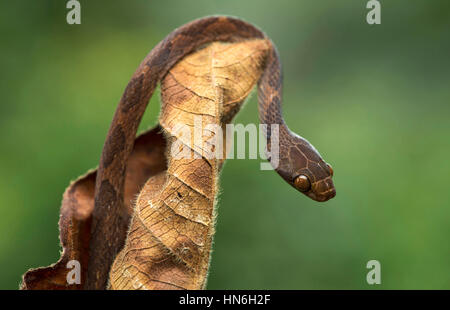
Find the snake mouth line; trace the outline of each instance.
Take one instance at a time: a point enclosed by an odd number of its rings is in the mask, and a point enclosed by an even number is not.
[[[319,202],[324,202],[336,196],[336,192],[335,188],[331,188],[319,194],[317,194],[313,192],[308,195],[311,198]]]

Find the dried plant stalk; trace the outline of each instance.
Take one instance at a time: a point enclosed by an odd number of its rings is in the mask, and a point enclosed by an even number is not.
[[[115,259],[110,274],[109,289],[201,289],[205,287],[209,265],[215,218],[215,201],[218,190],[218,175],[224,159],[225,147],[221,156],[217,156],[217,143],[210,143],[216,139],[226,140],[224,126],[231,121],[259,79],[264,65],[264,61],[270,48],[270,42],[261,39],[235,43],[225,43],[215,42],[184,58],[170,70],[161,83],[162,109],[159,121],[166,134],[168,144],[166,153],[168,165],[167,170],[149,179],[142,189],[136,201],[134,212],[125,246]],[[201,122],[201,128],[222,128],[222,131],[206,130],[201,132],[201,139],[195,139],[195,132],[199,127],[199,118]],[[186,147],[190,158],[179,158],[180,152],[186,152]],[[176,129],[178,128],[190,128],[190,134]]]

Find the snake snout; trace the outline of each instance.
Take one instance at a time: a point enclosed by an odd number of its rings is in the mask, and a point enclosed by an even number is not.
[[[313,189],[309,194],[308,196],[314,200],[320,202],[324,202],[336,196],[336,191],[333,182],[330,177],[320,181],[315,184],[314,183]]]
[[[320,202],[324,202],[336,196],[336,190],[333,188],[328,191],[320,194],[312,192],[313,193],[308,194],[309,197],[316,201]]]
[[[335,188],[333,188],[331,189],[319,196],[319,198],[322,200],[317,200],[323,202],[333,198],[336,196],[336,192]]]

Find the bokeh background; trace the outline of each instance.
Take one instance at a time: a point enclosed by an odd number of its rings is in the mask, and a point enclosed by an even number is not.
[[[208,286],[212,289],[450,289],[450,6],[448,1],[382,1],[381,25],[367,25],[365,1],[284,1],[229,1],[82,1],[82,25],[67,25],[65,1],[2,1],[0,12],[0,289],[16,289],[27,268],[50,265],[59,259],[58,227],[59,207],[63,191],[70,181],[97,165],[106,133],[116,106],[131,75],[148,52],[173,29],[196,18],[213,14],[224,14],[238,16],[261,27],[278,46],[284,67],[284,115],[291,129],[312,141],[335,170],[336,198],[324,204],[311,201],[288,186],[272,171],[259,171],[260,160],[229,160],[222,172],[218,222]],[[366,263],[373,258],[381,262],[382,284],[374,287],[366,283]],[[235,121],[242,123],[258,123],[256,99],[254,95]],[[159,107],[158,96],[154,96],[141,126],[142,130],[156,124]]]

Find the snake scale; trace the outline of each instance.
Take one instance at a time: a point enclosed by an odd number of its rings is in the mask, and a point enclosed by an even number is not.
[[[279,124],[279,163],[274,169],[289,184],[315,201],[325,201],[335,196],[336,192],[332,181],[333,171],[330,165],[325,162],[315,148],[306,140],[290,131],[283,119],[281,110],[282,96],[282,76],[280,60],[275,46],[265,34],[254,26],[237,18],[221,16],[212,16],[193,21],[173,31],[148,54],[135,72],[126,88],[117,108],[107,135],[98,170],[95,189],[95,207],[93,212],[87,285],[86,289],[100,289],[106,286],[110,266],[122,246],[129,218],[120,213],[124,200],[124,186],[126,171],[126,164],[132,150],[137,130],[147,105],[158,83],[177,62],[190,53],[208,43],[215,42],[240,42],[253,39],[265,39],[272,45],[265,61],[264,70],[258,84],[258,106],[260,122],[264,124]],[[272,148],[269,129],[266,133],[268,151]],[[113,237],[105,242],[105,236]]]

